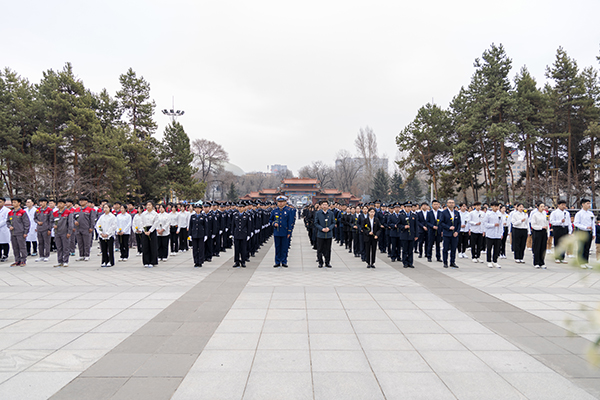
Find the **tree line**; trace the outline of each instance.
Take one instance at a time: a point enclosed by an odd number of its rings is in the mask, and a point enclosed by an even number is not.
[[[189,138],[182,125],[174,121],[166,127],[161,142],[155,136],[157,125],[154,120],[155,104],[150,97],[150,84],[131,69],[119,77],[121,88],[113,96],[105,89],[97,93],[92,92],[75,74],[71,64],[67,63],[61,71],[47,70],[39,83],[32,83],[8,68],[0,72],[0,194],[11,196],[56,197],[85,195],[95,199],[123,200],[170,199],[174,197],[190,199],[203,197],[206,184],[193,176],[200,170],[193,166],[196,157],[192,154]]]
[[[545,76],[548,81],[541,88],[524,65],[511,80],[512,60],[508,57],[503,46],[493,44],[474,63],[475,71],[468,86],[462,87],[446,109],[430,103],[420,108],[414,120],[397,135],[396,142],[402,156],[397,165],[411,177],[425,172],[437,198],[457,197],[466,201],[475,200],[525,201],[531,204],[537,200],[556,202],[560,198],[565,198],[570,205],[575,205],[580,198],[591,196],[595,206],[595,194],[598,183],[598,167],[600,126],[600,82],[597,70],[590,66],[581,69],[563,48],[558,48],[554,62],[546,68]]]

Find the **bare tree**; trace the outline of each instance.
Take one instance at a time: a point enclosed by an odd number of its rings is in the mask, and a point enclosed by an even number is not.
[[[322,188],[334,188],[334,182],[335,172],[334,168],[328,165],[321,161],[315,161],[311,165],[305,166],[299,169],[299,177],[315,179],[319,180]]]
[[[194,163],[198,168],[198,179],[203,182],[208,182],[211,175],[215,175],[223,168],[223,164],[229,161],[228,153],[224,150],[222,146],[212,141],[204,139],[195,139],[191,145],[191,149],[194,156]]]
[[[363,162],[357,162],[357,159],[352,156],[348,150],[340,150],[337,155],[335,166],[335,184],[338,189],[348,192],[355,188],[355,183],[363,167]]]
[[[378,152],[377,139],[372,129],[368,125],[364,129],[360,128],[355,141],[355,145],[359,155],[362,157],[364,165],[364,170],[362,174],[362,188],[365,193],[370,193],[375,171],[375,165],[374,161],[378,158]]]

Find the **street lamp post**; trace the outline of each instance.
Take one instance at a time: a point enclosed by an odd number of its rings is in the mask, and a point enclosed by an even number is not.
[[[162,112],[163,114],[168,116],[171,117],[171,121],[174,123],[175,122],[177,117],[184,115],[184,111],[182,110],[176,110],[174,104],[174,98],[173,96],[172,103],[172,109],[168,110],[169,109],[163,109]]]

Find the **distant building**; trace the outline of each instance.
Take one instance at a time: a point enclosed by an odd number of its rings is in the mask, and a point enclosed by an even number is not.
[[[512,175],[514,176],[515,182],[519,180],[522,172],[526,171],[527,164],[525,159],[519,155],[518,151],[514,150],[510,154],[512,161],[511,167],[512,171]],[[513,185],[513,181],[510,173],[508,173],[507,180],[508,185],[511,186]]]
[[[275,189],[265,189],[255,192],[251,192],[245,196],[240,198],[240,200],[274,200],[280,193],[291,199],[295,203],[300,202],[304,203],[303,199],[310,199],[313,205],[322,199],[343,204],[349,204],[356,205],[361,200],[348,192],[343,192],[336,189],[320,189],[320,180],[308,178],[290,178],[281,180],[281,186],[279,190]]]
[[[286,165],[274,164],[276,165],[271,165],[269,168],[271,174],[279,174],[284,175],[288,170],[288,169],[287,165]]]

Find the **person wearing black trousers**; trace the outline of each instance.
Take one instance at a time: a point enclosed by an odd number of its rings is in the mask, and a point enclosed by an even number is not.
[[[378,239],[381,232],[381,224],[378,218],[375,216],[376,212],[375,208],[371,207],[366,218],[364,218],[361,228],[364,239],[365,251],[365,260],[367,264],[367,268],[375,268],[376,252],[378,244]]]
[[[202,267],[204,260],[205,239],[207,239],[206,232],[206,222],[205,215],[202,211],[202,204],[198,202],[194,204],[195,213],[191,215],[189,223],[189,233],[191,238],[194,263],[194,267],[197,268]]]
[[[530,218],[530,222],[531,226],[533,239],[532,248],[534,267],[537,269],[541,268],[546,269],[545,262],[546,246],[548,235],[548,221],[546,217],[544,203],[539,202],[537,206],[538,211],[533,213]]]
[[[108,203],[103,205],[103,215],[96,221],[95,228],[99,236],[102,256],[102,262],[101,267],[110,267],[114,266],[114,239],[116,235],[118,227],[117,226],[117,219],[111,212],[111,207]]]
[[[165,205],[161,204],[158,207],[159,212],[158,217],[157,239],[158,241],[158,261],[166,261],[168,257],[169,253],[170,226],[171,216],[166,212]]]
[[[511,228],[512,238],[512,244],[514,255],[515,263],[524,263],[523,259],[525,251],[528,234],[528,225],[527,216],[524,212],[524,207],[522,203],[517,203],[516,211],[512,215],[511,220],[512,230]]]
[[[143,212],[141,216],[142,226],[142,258],[144,267],[151,268],[158,265],[158,246],[157,233],[156,231],[159,225],[158,216],[154,208],[154,202],[150,201],[146,205],[146,211]]]

